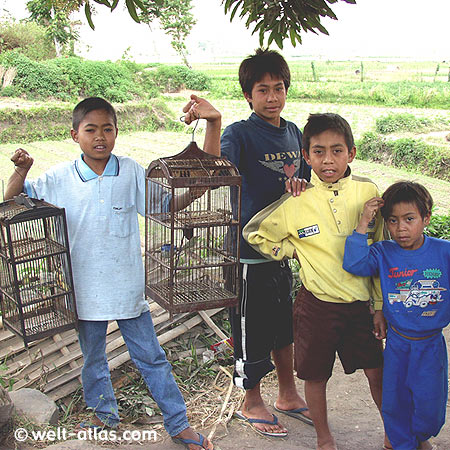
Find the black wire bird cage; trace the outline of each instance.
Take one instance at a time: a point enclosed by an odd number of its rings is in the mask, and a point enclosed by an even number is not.
[[[147,296],[172,313],[188,312],[235,305],[238,297],[239,238],[241,178],[235,166],[228,160],[208,154],[199,149],[195,142],[191,142],[184,151],[172,157],[162,158],[152,162],[146,172],[145,264]]]
[[[25,344],[68,329],[77,328],[77,317],[69,250],[67,229],[64,209],[56,207],[42,200],[31,199],[23,194],[0,204],[0,294],[3,322],[5,326],[22,338]]]

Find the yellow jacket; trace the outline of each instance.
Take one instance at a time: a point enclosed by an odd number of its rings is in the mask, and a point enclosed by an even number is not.
[[[377,303],[382,301],[379,279],[372,283],[371,277],[359,277],[346,272],[342,267],[346,237],[351,234],[359,222],[365,202],[371,198],[379,195],[376,185],[368,179],[349,175],[332,184],[322,182],[314,172],[305,192],[297,197],[286,194],[254,216],[244,228],[243,235],[250,245],[267,258],[278,260],[285,258],[292,258],[295,249],[301,265],[300,274],[304,287],[321,300],[336,303],[346,303],[360,300],[366,301],[372,298]],[[368,238],[369,245],[375,241],[382,240],[383,226],[380,213],[369,227]]]

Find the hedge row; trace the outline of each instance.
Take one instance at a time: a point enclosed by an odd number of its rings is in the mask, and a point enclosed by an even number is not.
[[[450,152],[445,148],[432,146],[419,139],[408,138],[390,139],[385,136],[375,132],[366,132],[361,138],[358,143],[358,154],[360,159],[373,161],[400,168],[404,168],[410,171],[417,172],[448,181],[450,181]]]
[[[17,51],[8,51],[0,54],[0,65],[6,68],[15,67],[16,73],[13,84],[0,90],[0,95],[12,97],[24,96],[30,99],[46,99],[51,98],[64,101],[72,101],[80,97],[100,96],[112,102],[123,103],[132,100],[146,100],[157,97],[161,92],[173,92],[185,88],[195,90],[207,90],[210,85],[210,78],[206,75],[183,66],[173,66],[142,64],[126,61],[113,62],[109,61],[90,61],[78,57],[58,58],[42,61],[34,61]]]
[[[41,140],[58,140],[70,138],[70,128],[73,104],[54,106],[48,106],[26,109],[14,109],[10,108],[0,109],[0,143],[23,143]],[[121,132],[140,131],[154,131],[161,129],[179,130],[183,128],[181,124],[171,118],[171,113],[167,107],[161,100],[154,99],[148,102],[122,105],[116,105],[117,114]]]

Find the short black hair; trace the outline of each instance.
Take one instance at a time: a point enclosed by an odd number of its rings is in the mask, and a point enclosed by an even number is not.
[[[281,54],[274,50],[258,48],[253,55],[250,55],[241,62],[239,69],[239,80],[243,93],[246,94],[251,95],[254,85],[262,79],[264,75],[269,74],[273,77],[282,79],[286,90],[287,91],[290,85],[291,78],[289,66]],[[252,104],[249,102],[250,108],[252,108]]]
[[[349,152],[354,148],[354,139],[351,128],[348,122],[338,114],[332,113],[321,113],[319,114],[310,114],[303,131],[302,143],[302,147],[306,152],[309,155],[311,137],[316,136],[327,130],[333,130],[343,135]]]
[[[410,181],[400,181],[388,187],[388,188],[384,193],[382,197],[384,201],[384,204],[381,208],[381,214],[386,221],[391,216],[394,205],[401,203],[407,203],[416,205],[422,218],[422,219],[431,213],[433,205],[433,200],[428,190],[422,185],[418,183]]]
[[[76,105],[73,111],[72,116],[72,130],[78,131],[79,126],[81,122],[88,113],[94,110],[104,110],[113,117],[114,126],[117,127],[117,118],[115,110],[113,106],[107,101],[102,98],[98,97],[90,97],[83,100]]]

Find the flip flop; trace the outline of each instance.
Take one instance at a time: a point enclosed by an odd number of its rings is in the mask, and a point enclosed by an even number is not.
[[[236,418],[245,421],[250,424],[253,429],[260,434],[264,436],[275,437],[287,437],[288,432],[275,433],[261,430],[256,427],[255,424],[261,424],[278,425],[278,419],[276,415],[272,414],[273,419],[272,421],[264,420],[265,419],[250,418],[246,417],[241,411],[236,411],[234,414]]]
[[[309,425],[314,426],[312,419],[308,417],[303,414],[305,411],[309,411],[307,407],[299,408],[288,410],[282,410],[276,407],[276,403],[274,403],[273,407],[277,412],[285,414],[289,416],[300,420],[305,423]]]
[[[199,437],[198,441],[196,441],[192,439],[186,439],[182,438],[172,437],[172,441],[177,444],[180,444],[185,446],[185,448],[189,450],[189,444],[192,444],[200,446],[202,448],[206,448],[203,445],[206,439],[203,435],[197,432],[198,437]],[[214,450],[214,446],[213,449]]]

